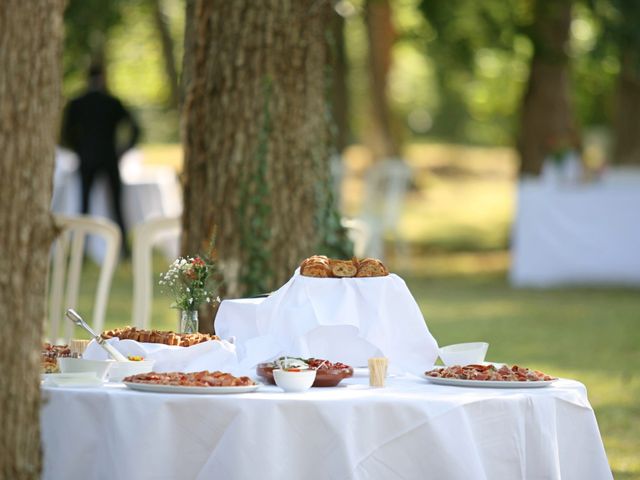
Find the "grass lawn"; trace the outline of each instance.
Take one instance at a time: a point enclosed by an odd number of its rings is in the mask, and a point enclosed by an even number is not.
[[[407,150],[407,157],[415,173],[415,188],[410,192],[400,224],[402,235],[409,242],[412,254],[410,261],[391,262],[391,267],[404,278],[419,304],[431,331],[441,345],[482,340],[490,343],[488,359],[538,368],[551,374],[577,379],[586,385],[596,414],[615,479],[640,479],[640,290],[618,288],[573,288],[546,290],[511,289],[507,280],[509,257],[507,250],[509,226],[512,218],[515,170],[514,155],[510,150],[416,145]],[[124,262],[117,270],[107,315],[107,328],[131,324],[132,266]],[[353,148],[348,155],[343,192],[343,211],[356,215],[360,208],[363,173],[369,161],[361,151]],[[170,300],[158,294],[156,288],[153,307],[153,328],[175,329],[178,314],[169,308]],[[79,308],[88,316],[96,269],[88,265]],[[177,150],[165,155],[161,148],[152,152],[164,163],[173,163]],[[166,261],[157,256],[155,266],[157,273],[166,267]]]

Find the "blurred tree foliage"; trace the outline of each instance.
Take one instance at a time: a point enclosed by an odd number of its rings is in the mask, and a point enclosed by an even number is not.
[[[599,48],[593,49],[598,55],[606,57],[608,55],[618,60],[618,72],[615,83],[615,100],[613,106],[613,134],[614,140],[613,159],[614,163],[635,164],[640,164],[640,127],[635,118],[640,107],[640,2],[633,0],[589,0],[588,4],[596,18],[600,19],[602,41]]]
[[[434,134],[447,137],[452,140],[485,143],[507,143],[514,133],[515,124],[514,119],[527,78],[528,63],[532,53],[532,47],[525,32],[531,22],[532,16],[525,2],[518,0],[488,0],[481,2],[465,0],[452,0],[445,2],[422,0],[418,6],[427,21],[428,37],[424,47],[426,54],[432,57],[437,67],[436,73],[442,100],[438,111],[434,118]]]
[[[185,0],[69,0],[65,14],[64,85],[63,91],[67,99],[76,95],[84,89],[87,69],[91,62],[104,60],[107,72],[108,88],[133,109],[143,125],[145,141],[154,143],[179,142],[179,123],[178,114],[172,95],[171,83],[168,79],[162,43],[155,11],[156,5],[160,5],[167,20],[168,32],[173,42],[173,54],[176,59],[182,59]],[[181,67],[179,61],[175,68]]]
[[[105,54],[106,43],[113,27],[122,21],[122,6],[123,0],[69,0],[64,16],[65,28],[63,67],[65,93],[76,92],[84,86],[87,70],[92,62],[96,62],[108,64]]]
[[[532,2],[528,0],[391,0],[393,23],[396,33],[388,82],[391,112],[402,129],[401,136],[409,140],[423,139],[482,144],[513,144],[521,100],[527,81],[533,46],[528,34],[533,20]],[[171,88],[167,78],[161,40],[154,18],[154,2],[159,1],[166,16],[177,66],[182,58],[185,9],[185,0],[69,0],[65,18],[64,92],[68,97],[83,89],[86,69],[93,56],[102,50],[107,62],[111,90],[136,110],[145,128],[147,142],[178,141],[178,117],[171,105]],[[640,2],[633,0],[574,0],[569,51],[572,100],[578,123],[584,128],[614,124],[616,92],[619,88],[623,51],[636,52],[629,65],[640,65]],[[365,25],[365,0],[339,0],[335,6],[344,16],[344,44],[347,56],[351,141],[360,141],[371,128],[367,29]]]

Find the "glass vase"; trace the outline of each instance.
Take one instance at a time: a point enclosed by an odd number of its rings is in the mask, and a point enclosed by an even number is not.
[[[197,333],[199,325],[198,314],[198,310],[181,310],[179,330],[179,333]]]

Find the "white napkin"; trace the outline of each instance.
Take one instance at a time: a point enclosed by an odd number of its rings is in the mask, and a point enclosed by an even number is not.
[[[304,277],[296,270],[294,276],[283,286],[262,302],[257,308],[257,329],[258,337],[244,344],[239,356],[243,365],[265,361],[265,353],[297,356],[325,358],[331,361],[339,361],[355,366],[366,366],[368,357],[383,356],[389,358],[389,371],[420,373],[434,364],[438,354],[438,345],[429,331],[419,308],[403,280],[394,274],[385,277],[336,279]]]
[[[218,370],[235,374],[239,374],[239,366],[235,349],[235,345],[223,340],[219,341],[208,341],[188,347],[173,346],[151,343],[143,343],[132,340],[121,340],[117,338],[106,340],[125,356],[134,355],[141,356],[148,360],[154,360],[155,362],[153,370],[157,372],[167,372],[172,371],[191,372],[205,370]],[[109,358],[103,348],[93,340],[88,346],[83,356],[88,359],[103,360]]]

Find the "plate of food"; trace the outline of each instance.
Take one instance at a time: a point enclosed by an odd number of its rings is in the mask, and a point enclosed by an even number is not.
[[[502,388],[537,388],[549,386],[558,379],[539,371],[516,365],[511,366],[504,364],[499,365],[488,363],[490,364],[474,364],[461,366],[437,367],[425,372],[426,379],[432,383],[443,385],[469,387]]]
[[[311,369],[316,370],[316,377],[311,387],[331,387],[336,386],[345,378],[352,377],[354,372],[353,368],[340,362],[331,362],[327,360],[312,358],[286,357],[281,357],[273,362],[262,363],[257,365],[256,370],[257,375],[264,379],[268,384],[275,384],[273,373],[273,369],[284,369],[289,370],[297,368],[302,370]]]
[[[208,341],[215,340],[220,340],[219,336],[202,333],[176,333],[171,331],[151,330],[140,329],[128,326],[127,327],[104,331],[101,335],[103,339],[118,338],[121,340],[132,340],[143,343],[151,343],[187,347]]]
[[[67,357],[71,356],[71,350],[68,345],[53,345],[49,343],[43,343],[41,350],[41,374],[48,374],[59,373],[60,371],[57,360],[60,357]]]
[[[137,374],[124,378],[123,382],[126,387],[135,390],[148,392],[165,393],[211,394],[226,394],[254,392],[262,385],[247,377],[236,377],[228,373],[217,371],[212,372],[204,371],[187,373],[177,372],[158,373],[154,372]]]

